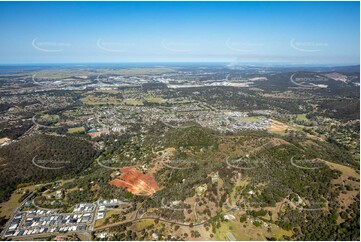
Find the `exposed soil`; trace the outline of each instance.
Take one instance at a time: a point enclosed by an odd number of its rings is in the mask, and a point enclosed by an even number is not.
[[[140,171],[138,170],[136,166],[132,166],[130,167],[126,167],[118,169],[121,173],[121,175],[117,178],[109,182],[109,184],[124,188],[126,189],[133,194],[138,195],[146,195],[150,196],[158,190],[159,188],[154,178],[151,174],[144,174]]]

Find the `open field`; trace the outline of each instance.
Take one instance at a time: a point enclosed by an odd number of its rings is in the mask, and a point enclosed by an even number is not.
[[[0,217],[6,216],[4,217],[9,218],[10,218],[10,216],[15,209],[19,206],[19,204],[18,200],[21,198],[22,194],[20,193],[13,193],[8,201],[4,202],[0,204],[1,211],[0,212]]]
[[[352,190],[347,190],[341,193],[340,194],[338,198],[339,201],[343,206],[348,207],[351,203],[355,201],[356,197],[359,193],[360,181],[360,174],[359,174],[353,169],[344,165],[342,165],[326,161],[325,162],[331,169],[335,169],[340,171],[342,172],[341,176],[337,179],[332,180],[332,184],[338,184],[343,187],[348,186],[352,187]],[[354,178],[356,180],[350,180],[349,178],[353,179]]]
[[[165,99],[156,97],[151,97],[147,98],[144,98],[144,101],[148,101],[146,102],[161,104],[166,102],[166,101]]]
[[[307,119],[306,114],[297,114],[297,116],[296,120],[299,121],[308,121],[308,117]]]
[[[282,241],[283,235],[291,236],[292,232],[281,229],[279,227],[272,224],[269,224],[266,226],[262,224],[261,226],[257,227],[253,224],[251,219],[247,219],[244,223],[239,222],[239,217],[236,217],[236,219],[232,221],[228,221],[221,223],[221,228],[217,232],[215,238],[217,240],[229,240],[226,233],[231,233],[235,238],[236,240],[243,241],[248,240],[246,241],[253,240],[267,240],[267,237],[274,237]],[[270,228],[271,232],[267,232],[268,228]]]
[[[35,190],[40,187],[34,185],[30,185],[32,186],[23,187],[19,189],[13,193],[8,201],[1,203],[0,204],[0,217],[4,216],[7,218],[9,218],[12,213],[19,205],[19,200],[22,196],[24,191],[29,190],[27,191],[31,192]]]
[[[5,138],[0,138],[0,145],[10,140],[9,138],[3,137]]]
[[[112,215],[116,214],[120,214],[120,210],[109,210],[105,212],[105,214],[104,218],[101,219],[97,219],[94,226],[96,228],[104,225],[106,224],[104,224],[106,220],[111,218]]]
[[[118,99],[112,96],[108,97],[99,97],[91,95],[87,95],[86,97],[79,99],[84,103],[90,105],[103,105],[107,104],[118,105],[122,104],[124,102],[120,99]]]
[[[5,216],[6,218],[10,218],[9,217],[14,210],[19,206],[19,200],[23,194],[23,192],[27,190],[30,192],[32,192],[41,187],[41,184],[37,184],[33,185],[30,185],[19,188],[15,191],[12,194],[9,200],[0,204],[0,217]],[[69,179],[67,180],[62,180],[56,181],[62,183],[64,183],[73,181],[75,179]]]
[[[137,99],[126,99],[122,101],[122,104],[133,106],[142,106],[143,104],[143,100]]]
[[[151,220],[141,220],[137,222],[132,225],[133,229],[137,231],[139,231],[148,227],[149,226],[154,224],[155,223]]]
[[[54,122],[60,119],[59,115],[52,115],[47,114],[43,115],[40,117],[50,122]]]
[[[288,125],[278,121],[274,120],[272,120],[272,122],[271,126],[269,126],[268,125],[267,130],[270,132],[278,134],[284,135],[286,130],[292,130],[293,128]]]
[[[301,99],[305,99],[309,97],[305,96],[301,96],[292,91],[288,91],[286,92],[279,92],[265,93],[261,93],[261,94],[263,97],[279,99],[292,99],[296,100]]]
[[[76,133],[85,132],[85,128],[83,127],[73,127],[75,128],[70,128],[68,129],[68,133]]]
[[[336,169],[342,172],[341,178],[345,178],[352,177],[360,179],[360,174],[358,173],[353,169],[352,168],[345,165],[338,164],[331,162],[325,161],[328,166],[332,169]]]

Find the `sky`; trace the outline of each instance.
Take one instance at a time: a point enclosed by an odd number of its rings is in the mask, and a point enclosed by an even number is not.
[[[360,64],[360,9],[359,2],[0,2],[0,64],[65,63],[178,62],[224,62],[236,64],[249,63],[315,65],[347,65]]]

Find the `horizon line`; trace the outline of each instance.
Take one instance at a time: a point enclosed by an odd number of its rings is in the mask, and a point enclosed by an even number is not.
[[[233,66],[252,65],[256,65],[279,66],[328,66],[332,67],[341,66],[360,66],[360,63],[295,63],[273,62],[246,62],[235,64],[231,62],[227,61],[126,61],[122,62],[37,62],[31,63],[27,62],[23,62],[15,63],[17,62],[1,63],[0,61],[0,66],[11,66],[20,65],[18,66],[31,65],[83,65],[92,64],[90,65],[99,64],[225,64]]]

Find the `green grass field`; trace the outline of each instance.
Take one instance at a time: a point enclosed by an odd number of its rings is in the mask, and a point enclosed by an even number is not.
[[[0,204],[0,217],[4,216],[7,218],[9,218],[11,214],[19,205],[19,200],[23,194],[22,195],[21,191],[29,190],[31,192],[40,187],[36,186],[37,185],[29,185],[31,186],[22,187],[21,190],[19,189],[13,192],[13,193],[8,201],[1,203]]]
[[[70,133],[76,133],[85,132],[85,128],[83,127],[76,127],[72,128],[69,128],[67,132]]]
[[[253,240],[266,240],[267,237],[273,237],[279,240],[283,240],[283,235],[291,236],[293,232],[284,230],[273,224],[268,224],[272,232],[268,232],[268,227],[261,225],[258,227],[256,226],[248,220],[247,222],[241,223],[237,220],[239,220],[239,216],[236,216],[236,220],[223,222],[220,227],[217,231],[215,235],[216,240],[228,240],[227,235],[230,232],[237,240],[242,241],[248,240],[246,241]]]
[[[123,103],[123,101],[114,97],[98,97],[91,95],[89,95],[85,97],[80,99],[83,103],[90,105],[104,105],[106,104],[119,105]]]
[[[41,118],[50,122],[55,122],[60,119],[59,115],[54,115],[44,114],[46,115],[42,115]]]
[[[308,121],[308,118],[307,120],[306,114],[298,114],[296,118],[297,121]]]
[[[127,99],[123,101],[123,104],[128,105],[135,106],[139,106],[143,105],[143,100],[135,99]]]
[[[143,100],[151,103],[156,103],[161,104],[166,102],[166,100],[162,98],[154,97],[148,97],[150,98],[146,98]]]
[[[100,219],[96,220],[94,228],[95,226],[95,228],[98,227],[104,225],[106,219],[111,217],[114,214],[120,214],[120,211],[118,210],[108,210],[110,211],[106,211],[105,214],[105,215],[103,219]]]

